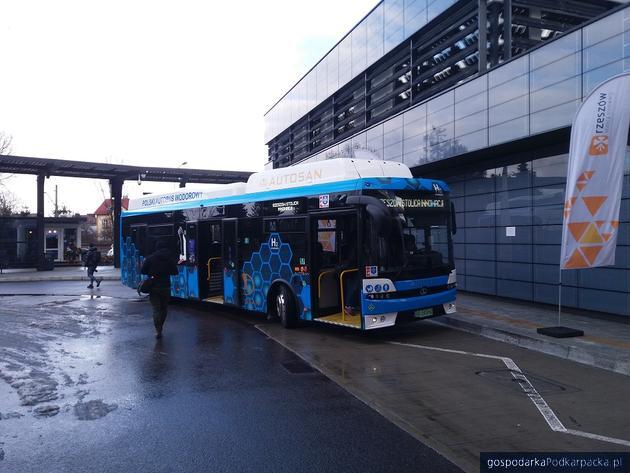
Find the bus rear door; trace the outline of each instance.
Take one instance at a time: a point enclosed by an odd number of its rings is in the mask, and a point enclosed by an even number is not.
[[[222,232],[223,242],[223,250],[222,254],[223,272],[224,303],[228,305],[240,306],[239,283],[238,242],[238,218],[228,218],[223,220]]]

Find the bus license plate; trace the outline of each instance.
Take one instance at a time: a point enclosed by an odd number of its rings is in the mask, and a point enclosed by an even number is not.
[[[433,314],[433,310],[432,308],[428,308],[426,309],[422,309],[414,311],[414,317],[417,318],[422,318],[430,316],[434,315]]]

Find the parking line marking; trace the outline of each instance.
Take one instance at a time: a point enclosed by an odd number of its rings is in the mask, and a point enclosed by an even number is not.
[[[630,447],[630,441],[577,430],[569,429],[565,427],[552,409],[534,387],[519,367],[511,358],[494,355],[483,354],[458,350],[390,341],[385,342],[389,344],[419,349],[429,350],[461,355],[500,360],[504,363],[529,398],[546,421],[552,431],[558,432],[591,439]]]

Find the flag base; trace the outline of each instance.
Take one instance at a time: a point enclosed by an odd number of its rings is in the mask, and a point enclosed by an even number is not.
[[[537,333],[548,336],[556,338],[568,338],[575,337],[584,336],[584,331],[580,330],[562,326],[554,326],[550,327],[543,327],[537,329]]]

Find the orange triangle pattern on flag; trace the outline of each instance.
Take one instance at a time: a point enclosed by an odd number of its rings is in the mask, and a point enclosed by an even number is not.
[[[567,217],[570,215],[572,207],[573,207],[577,199],[577,197],[573,197],[571,198],[565,202],[564,207],[564,216]]]
[[[589,224],[589,222],[570,222],[572,223],[568,223],[568,227],[573,237],[576,241],[579,241],[581,237],[584,233],[586,229]]]
[[[603,240],[607,242],[610,239],[612,235],[612,233],[602,233]]]
[[[586,257],[591,265],[593,265],[597,256],[603,248],[603,246],[591,246],[589,247],[582,247],[582,252]]]
[[[587,229],[579,241],[581,243],[601,243],[604,241],[601,236],[597,230],[596,226],[592,224],[589,224]]]
[[[569,259],[566,263],[564,267],[566,269],[576,269],[590,266],[579,251],[578,249],[575,249]]]
[[[601,207],[606,200],[607,200],[607,196],[590,196],[586,197],[582,198],[590,213],[594,216]]]

